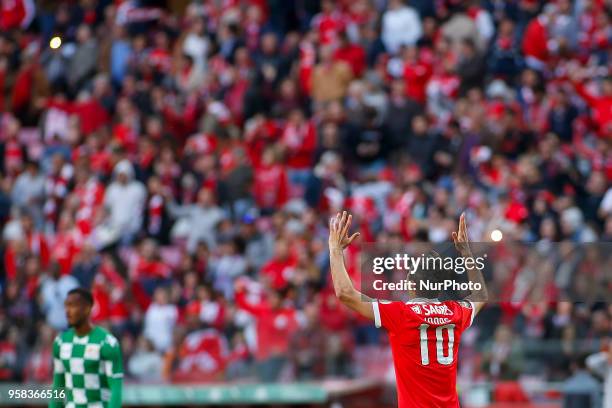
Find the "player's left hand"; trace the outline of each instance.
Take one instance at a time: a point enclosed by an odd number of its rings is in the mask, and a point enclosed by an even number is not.
[[[330,230],[329,237],[329,246],[330,250],[335,249],[340,249],[342,250],[349,246],[360,234],[357,232],[348,237],[348,233],[352,219],[352,215],[350,215],[344,210],[342,214],[338,213],[330,219],[329,230]]]
[[[467,231],[467,227],[465,218],[465,212],[463,212],[460,217],[458,231],[453,231],[452,236],[455,246],[457,250],[462,256],[467,257],[472,255],[471,250],[469,246],[469,240]]]

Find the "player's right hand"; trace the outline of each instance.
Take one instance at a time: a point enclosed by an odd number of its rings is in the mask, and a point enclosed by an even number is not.
[[[330,250],[336,249],[340,249],[342,250],[349,246],[360,234],[357,232],[348,237],[348,233],[352,219],[352,215],[350,215],[344,210],[342,214],[338,213],[330,219],[329,230],[330,230],[329,237],[329,246]]]

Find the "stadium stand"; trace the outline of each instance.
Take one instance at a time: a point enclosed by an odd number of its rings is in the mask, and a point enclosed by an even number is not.
[[[341,306],[330,288],[326,241],[328,215],[341,208],[351,209],[364,242],[448,241],[459,213],[467,211],[473,241],[490,241],[491,231],[502,230],[504,239],[539,245],[563,240],[577,244],[612,241],[612,81],[611,76],[612,4],[604,0],[507,1],[293,0],[16,0],[0,3],[0,220],[3,226],[0,280],[0,381],[45,384],[52,378],[51,346],[54,334],[65,327],[62,299],[71,287],[91,287],[95,298],[94,323],[108,327],[121,341],[128,382],[154,384],[232,381],[281,381],[372,378],[394,381],[385,335]],[[509,386],[529,390],[524,381],[550,384],[568,379],[574,356],[606,350],[611,331],[612,305],[606,302],[568,303],[554,296],[544,302],[516,304],[494,302],[483,311],[463,341],[459,381],[466,390],[479,382],[489,385],[488,394],[502,403]],[[570,278],[585,272],[604,285],[611,285],[607,265],[565,261]],[[352,248],[346,268],[359,281],[359,249]]]

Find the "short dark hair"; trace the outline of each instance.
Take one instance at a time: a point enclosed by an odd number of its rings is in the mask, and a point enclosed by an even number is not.
[[[92,294],[90,290],[81,287],[77,287],[77,288],[72,289],[68,292],[67,296],[71,295],[76,294],[80,296],[89,306],[93,306],[94,302],[94,299]]]

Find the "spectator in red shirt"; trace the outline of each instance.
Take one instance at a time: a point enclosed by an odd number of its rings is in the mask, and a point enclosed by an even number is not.
[[[551,16],[545,14],[541,14],[536,18],[532,19],[527,26],[523,35],[522,50],[525,56],[527,65],[531,68],[541,71],[544,69],[549,60],[551,53],[548,30],[551,20]]]
[[[266,294],[266,298],[256,304],[252,304],[246,299],[247,295],[241,282],[238,281],[236,287],[236,302],[239,307],[253,316],[256,322],[257,342],[255,353],[259,379],[263,382],[270,382],[277,381],[282,370],[287,360],[291,336],[298,328],[297,314],[293,307],[284,305],[281,292],[274,290],[269,290]]]
[[[290,182],[294,185],[305,185],[311,172],[311,168],[317,141],[316,129],[311,121],[306,118],[303,111],[299,109],[295,109],[289,113],[286,125],[282,133],[280,143],[285,156],[285,161],[289,170],[288,174]]]
[[[102,101],[96,97],[99,95],[85,94],[73,107],[73,112],[79,119],[81,130],[85,136],[89,135],[101,127],[109,123],[109,115],[105,108],[101,103]],[[101,77],[96,81],[105,81],[105,77]]]
[[[70,213],[64,212],[60,217],[58,224],[57,234],[52,242],[51,251],[51,256],[54,261],[58,262],[62,275],[70,274],[71,272],[74,258],[80,251],[79,243],[80,234],[78,234],[75,228],[74,221]]]
[[[275,245],[274,254],[273,258],[263,265],[260,273],[261,277],[267,280],[271,287],[277,290],[285,289],[290,284],[294,274],[294,269],[297,262],[296,258],[292,254],[288,242],[282,239],[278,239]]]
[[[205,381],[218,380],[223,378],[224,370],[228,362],[229,354],[229,348],[226,339],[221,332],[210,328],[192,331],[184,339],[178,350],[178,354],[179,360],[177,369],[173,375],[173,381],[196,381],[200,382]]]
[[[35,229],[33,216],[27,212],[21,216],[21,226],[23,230],[25,241],[30,253],[39,257],[40,261],[40,265],[42,269],[46,269],[49,265],[50,259],[50,252],[47,240],[43,234]]]
[[[591,109],[593,122],[594,121],[600,136],[609,138],[612,137],[612,77],[609,76],[602,79],[601,84],[601,91],[599,95],[595,95],[588,90],[583,82],[579,78],[584,74],[575,73],[572,78],[576,91],[585,101]]]
[[[311,26],[318,31],[320,42],[325,45],[335,43],[338,35],[344,27],[345,23],[345,19],[341,12],[337,10],[336,4],[331,0],[323,0],[321,3],[322,12],[313,17],[311,24]]]
[[[404,71],[403,74],[406,85],[405,88],[406,96],[422,104],[426,102],[426,86],[432,74],[432,66],[419,56],[419,49],[415,46],[405,47],[403,54]]]
[[[37,58],[31,46],[24,51],[23,60],[20,69],[15,78],[11,102],[12,109],[16,116],[20,118],[24,124],[30,126],[36,124],[35,120],[44,104],[44,100],[48,96],[49,90],[47,79],[41,67],[38,63]]]
[[[281,208],[287,202],[288,196],[288,183],[287,172],[284,165],[277,160],[276,148],[270,146],[264,150],[261,163],[254,173],[255,179],[253,190],[254,197],[257,205],[264,213],[271,212]]]
[[[140,246],[139,252],[135,254],[130,266],[130,276],[133,281],[139,281],[145,289],[148,294],[152,295],[157,288],[166,284],[171,275],[171,270],[160,258],[159,253],[159,249],[156,242],[151,239],[145,239]]]
[[[363,47],[355,43],[351,42],[346,31],[342,31],[339,36],[338,46],[335,52],[335,60],[343,61],[351,66],[353,72],[353,76],[357,78],[361,77],[365,68],[366,56]]]
[[[224,325],[226,316],[225,305],[213,296],[213,292],[210,287],[203,285],[199,285],[196,289],[196,299],[190,302],[187,306],[187,311],[188,313],[197,317],[198,321],[216,329],[222,330]]]

